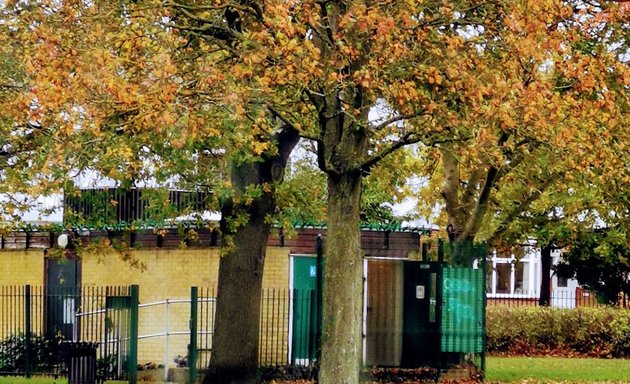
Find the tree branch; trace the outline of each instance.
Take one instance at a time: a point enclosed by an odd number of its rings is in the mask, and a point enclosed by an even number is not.
[[[191,5],[179,3],[172,1],[167,1],[166,4],[167,5],[182,11],[209,11],[218,10],[233,9],[252,14],[261,22],[264,16],[262,9],[258,4],[252,3],[247,6],[243,6],[242,4],[230,3],[223,4],[217,5]]]
[[[392,143],[391,145],[380,151],[373,156],[366,160],[360,167],[364,172],[369,172],[371,168],[384,158],[395,151],[404,146],[415,143],[419,142],[423,139],[420,137],[412,137],[413,133],[408,133],[399,140]]]
[[[377,131],[382,129],[393,123],[404,120],[412,119],[413,118],[418,117],[425,114],[426,112],[425,108],[422,110],[411,114],[401,115],[395,116],[389,119],[384,121],[377,125],[370,128]]]
[[[494,186],[500,177],[498,169],[491,165],[488,170],[484,184],[484,185],[480,193],[475,207],[469,217],[461,235],[461,239],[467,239],[472,236],[473,238],[478,231],[488,206],[489,197]]]
[[[533,189],[529,195],[510,210],[506,215],[490,237],[492,241],[503,235],[507,229],[509,224],[511,223],[535,201],[539,199],[548,187],[553,184],[554,181],[558,179],[559,173],[554,173],[548,176],[538,188]]]
[[[172,28],[184,31],[194,32],[203,35],[207,35],[222,41],[227,41],[241,36],[237,32],[226,28],[214,25],[207,25],[203,27],[186,26],[177,24],[166,24],[166,26]]]
[[[310,140],[319,141],[320,138],[316,136],[311,136],[303,132],[295,126],[296,125],[274,107],[271,105],[267,105],[268,110],[288,127],[292,129],[296,132],[302,137]]]

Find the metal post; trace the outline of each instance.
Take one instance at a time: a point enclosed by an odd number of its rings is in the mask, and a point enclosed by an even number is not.
[[[322,306],[323,308],[323,239],[321,234],[318,234],[316,244],[317,250],[316,269],[316,275],[317,293],[316,297],[317,303],[317,324],[316,347],[316,359],[319,363],[321,360],[321,343],[323,319]]]
[[[138,336],[139,314],[139,285],[131,285],[131,302],[130,315],[129,352],[127,368],[128,380],[129,384],[137,384],[137,372],[138,350]]]
[[[164,343],[164,381],[168,383],[168,378],[170,362],[169,338],[170,328],[169,330],[170,321],[169,300],[168,297],[165,301],[165,321],[164,328],[165,332]]]
[[[482,289],[483,298],[482,313],[482,347],[480,367],[483,376],[485,379],[486,363],[486,348],[487,337],[486,320],[487,298],[487,266],[488,246],[486,242],[479,247],[480,248],[482,267],[483,280]]]
[[[198,287],[191,287],[191,297],[190,320],[189,327],[190,325],[190,342],[188,346],[188,383],[192,384],[196,383],[197,369],[197,319]]]
[[[25,321],[25,375],[27,379],[31,377],[31,325],[31,286],[26,284],[24,292],[24,297],[25,309],[24,307]]]

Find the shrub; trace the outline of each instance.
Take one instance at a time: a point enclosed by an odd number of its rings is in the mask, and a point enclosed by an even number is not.
[[[630,311],[616,308],[592,308],[564,309],[541,307],[504,307],[498,306],[487,309],[487,352],[492,353],[504,353],[522,355],[556,354],[561,355],[581,355],[606,358],[613,357],[630,357]]]
[[[40,335],[32,334],[30,341],[30,349],[31,371],[48,372],[62,362],[59,353],[60,349],[61,336],[51,337],[50,338]],[[25,372],[26,368],[26,338],[24,334],[17,334],[0,341],[0,372]]]

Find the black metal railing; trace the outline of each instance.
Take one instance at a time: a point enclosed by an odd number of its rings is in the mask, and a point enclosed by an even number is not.
[[[552,293],[549,298],[548,305],[553,307],[564,308],[594,307],[603,307],[610,306],[610,303],[607,303],[599,298],[596,293],[578,288],[574,291],[567,292],[561,291]],[[488,295],[487,302],[488,306],[500,305],[507,306],[540,306],[541,302],[540,297],[535,296],[501,295]],[[630,309],[630,298],[628,295],[620,294],[618,300],[617,307]]]
[[[99,343],[96,358],[97,377],[105,379],[129,378],[137,365],[138,355],[137,349],[138,331],[147,325],[143,322],[151,321],[151,316],[138,316],[138,286],[82,287],[47,287],[27,286],[0,286],[0,375],[30,375],[34,373],[53,375],[67,375],[68,368],[62,352],[62,341],[89,342]],[[314,362],[317,351],[317,310],[314,290],[267,289],[262,291],[260,322],[259,365],[263,366],[308,365]],[[190,298],[176,299],[178,303],[189,303],[190,327],[197,332],[184,331],[181,337],[189,337],[191,348],[182,352],[196,369],[205,369],[210,363],[216,306],[216,293],[214,289],[192,287]],[[579,289],[573,294],[552,295],[550,301],[552,306],[568,308],[590,306],[604,306],[593,293]],[[537,306],[539,300],[535,297],[488,297],[487,305]],[[620,307],[628,308],[627,301],[620,297]],[[185,317],[189,314],[178,309],[177,314]]]
[[[67,374],[68,369],[62,345],[63,341],[90,341],[102,343],[97,354],[99,373],[104,377],[114,377],[104,373],[112,371],[109,362],[114,360],[110,356],[121,348],[122,337],[112,332],[112,322],[117,312],[108,307],[107,303],[114,297],[128,296],[130,287],[48,287],[25,285],[23,286],[0,286],[0,375],[23,375],[28,377],[34,373],[58,376]],[[90,313],[90,316],[81,316],[82,313]]]

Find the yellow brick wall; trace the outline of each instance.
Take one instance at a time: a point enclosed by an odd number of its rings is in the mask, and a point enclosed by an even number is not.
[[[44,284],[44,251],[40,249],[35,250],[4,250],[0,251],[0,285],[4,286],[9,285],[25,285],[27,284],[40,286]]]
[[[289,290],[289,248],[277,247],[268,247],[266,257],[263,276],[263,289],[280,289]]]
[[[0,315],[0,339],[3,339],[14,333],[19,333],[23,331],[24,319],[24,285],[32,285],[32,294],[40,297],[44,279],[44,250],[0,250]],[[31,320],[33,329],[41,329],[41,317],[34,314]],[[37,303],[32,303],[34,309]],[[37,302],[38,298],[33,300]]]
[[[190,299],[190,286],[197,286],[201,289],[205,288],[216,289],[220,256],[218,247],[203,249],[158,249],[134,250],[124,254],[82,254],[82,285],[124,285],[139,284],[141,305],[165,300]],[[170,332],[187,332],[190,313],[190,303],[171,303],[168,307],[168,314],[165,304],[140,308],[140,321],[139,336],[163,333],[168,326]],[[187,352],[188,336],[174,334],[169,336],[167,353],[165,336],[145,338],[139,340],[139,363],[152,362],[160,364],[166,360],[169,366],[174,366],[173,360],[179,355],[186,356]],[[263,289],[275,289],[278,293],[289,288],[289,248],[268,247],[263,278]],[[263,337],[271,338],[273,330],[275,337],[288,338],[284,333],[287,327],[281,325],[288,313],[288,308],[280,307],[270,320],[264,320]]]
[[[135,284],[140,286],[140,305],[167,300],[190,299],[190,286],[199,286],[201,296],[216,291],[220,255],[218,248],[192,249],[151,249],[133,250],[126,253],[81,254],[82,285],[98,287],[111,285],[124,286]],[[273,311],[266,311],[263,307],[262,322],[263,354],[271,358],[271,352],[263,346],[272,341],[275,350],[274,359],[278,359],[278,355],[285,356],[288,336],[288,299],[289,277],[289,248],[268,247],[263,277],[264,299],[269,303],[273,302]],[[0,251],[0,285],[25,285],[44,286],[44,250],[19,251]],[[167,326],[170,332],[187,332],[190,313],[190,303],[171,303],[166,311],[166,305],[141,307],[139,335],[150,335],[164,332]],[[170,366],[174,365],[173,360],[177,355],[185,356],[187,352],[188,335],[169,335],[167,348],[165,336],[144,338],[139,341],[139,363],[152,362],[160,364],[167,360]]]
[[[289,281],[289,269],[290,265],[289,258],[290,248],[268,247],[263,277],[263,304],[261,310],[261,342],[260,357],[265,361],[283,363],[288,363],[287,355],[288,349]]]

